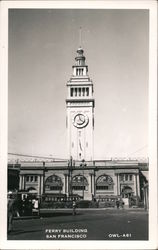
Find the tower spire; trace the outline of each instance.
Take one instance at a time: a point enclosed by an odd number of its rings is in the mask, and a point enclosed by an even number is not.
[[[81,48],[82,40],[82,27],[80,25],[79,34],[79,45]]]

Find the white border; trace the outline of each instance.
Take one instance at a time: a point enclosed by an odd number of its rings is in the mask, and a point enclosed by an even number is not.
[[[157,249],[157,191],[157,73],[156,75],[157,67],[157,1],[152,0],[124,1],[105,1],[107,0],[99,1],[86,1],[82,0],[78,1],[72,1],[2,1],[0,6],[1,34],[1,50],[0,99],[0,119],[1,123],[0,130],[0,158],[1,162],[0,175],[2,177],[0,183],[0,201],[1,205],[0,210],[0,248],[3,249]],[[149,166],[150,170],[149,181],[150,187],[149,198],[150,196],[149,203],[150,210],[149,217],[149,241],[72,241],[7,241],[6,235],[7,229],[5,203],[6,205],[7,171],[7,129],[8,119],[7,115],[8,101],[7,97],[8,89],[8,9],[10,8],[33,8],[44,9],[48,8],[69,9],[75,8],[86,9],[149,9],[150,13],[150,39],[149,70],[149,146],[149,158],[150,162]]]

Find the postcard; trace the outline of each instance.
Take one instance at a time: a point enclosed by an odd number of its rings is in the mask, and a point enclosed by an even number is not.
[[[1,71],[1,173],[3,183],[1,189],[1,249],[157,249],[156,237],[157,233],[157,154],[156,133],[157,101],[156,60],[157,46],[156,35],[157,5],[156,1],[108,1],[1,1],[1,60],[2,64]]]

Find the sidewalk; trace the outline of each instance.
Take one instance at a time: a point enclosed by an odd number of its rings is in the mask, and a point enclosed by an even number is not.
[[[68,208],[57,208],[59,209],[50,208],[44,209],[46,208],[41,208],[43,209],[40,209],[39,215],[26,216],[14,217],[14,220],[23,220],[34,219],[38,219],[43,216],[54,214],[72,214],[73,210],[74,209]],[[77,214],[79,212],[84,212],[89,211],[87,212],[94,211],[102,211],[109,210],[119,212],[127,211],[144,212],[148,213],[148,211],[143,208],[124,208],[126,209],[119,208],[121,209],[113,208],[77,208],[76,210]]]

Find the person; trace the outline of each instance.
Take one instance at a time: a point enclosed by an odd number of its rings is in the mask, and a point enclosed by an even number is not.
[[[34,204],[34,208],[36,209],[40,208],[39,207],[38,199],[36,197]]]
[[[21,216],[24,216],[25,214],[25,198],[22,199],[21,210]]]
[[[76,215],[76,202],[74,200],[72,206],[73,204],[73,215]]]
[[[119,208],[120,202],[118,201],[120,200],[116,200],[116,206],[118,210]]]
[[[15,200],[14,206],[15,210],[15,215],[16,217],[20,217],[21,216],[22,208],[22,201],[20,197],[18,195]]]
[[[124,208],[124,202],[122,200],[121,206],[123,210]]]
[[[32,215],[32,210],[33,206],[32,201],[30,197],[26,197],[24,200],[24,204],[23,202],[24,208],[24,216],[28,216]]]
[[[7,206],[8,213],[7,214],[7,228],[9,234],[13,229],[13,223],[14,209],[14,199],[10,196],[12,195],[8,195]]]
[[[28,197],[28,208],[27,212],[28,210],[28,215],[31,216],[32,214],[33,206],[32,201],[30,197]]]
[[[35,198],[33,204],[33,211],[37,213],[39,216],[39,202],[37,198]]]

